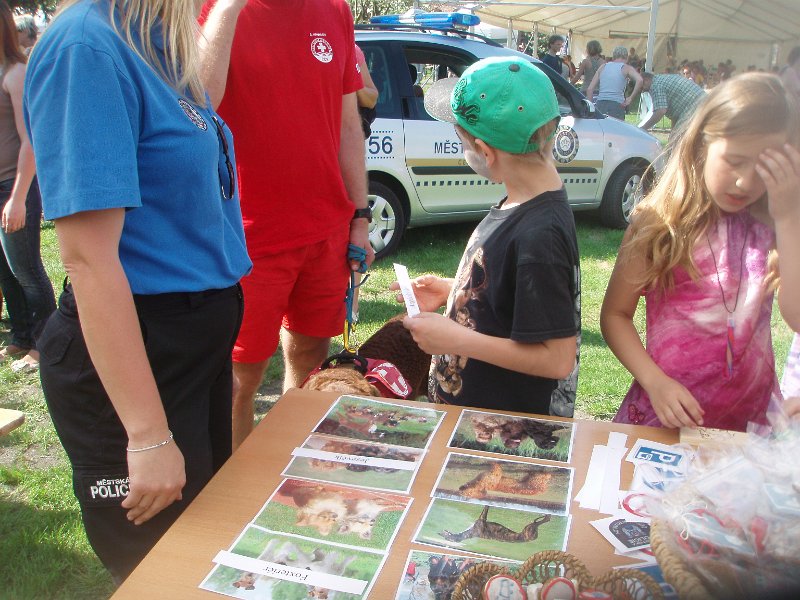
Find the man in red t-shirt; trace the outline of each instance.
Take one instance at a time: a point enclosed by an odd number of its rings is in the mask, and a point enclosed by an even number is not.
[[[253,401],[280,334],[285,360],[284,390],[299,386],[311,370],[327,357],[331,337],[341,332],[345,318],[344,298],[350,269],[359,265],[346,259],[348,242],[366,249],[368,264],[375,257],[368,240],[369,217],[362,132],[355,93],[363,84],[355,61],[353,19],[345,0],[211,0],[203,7],[201,50],[202,75],[212,102],[234,134],[239,186],[248,250],[254,264],[253,273],[242,280],[245,302],[243,324],[233,352],[235,383],[233,417],[234,449],[249,435],[253,425]]]

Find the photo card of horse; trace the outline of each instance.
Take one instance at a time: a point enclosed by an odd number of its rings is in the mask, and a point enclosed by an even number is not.
[[[288,477],[307,479],[393,492],[409,493],[425,452],[424,450],[330,436],[312,435],[305,440],[302,447],[293,449],[293,458],[282,474]]]
[[[446,413],[428,408],[421,408],[424,404],[412,407],[363,397],[351,396],[340,396],[312,432],[354,439],[379,442],[392,445],[423,449],[427,447]]]
[[[317,540],[308,540],[271,533],[249,525],[232,545],[230,551],[220,551],[212,561],[217,564],[199,586],[202,589],[238,598],[265,600],[281,598],[335,598],[339,600],[357,600],[366,598],[385,559],[385,554],[325,544]]]
[[[304,480],[286,479],[278,487],[252,522],[256,526],[275,532],[279,532],[341,544],[382,551],[388,549],[413,499],[406,496]]]
[[[509,415],[469,410],[463,410],[448,445],[452,448],[473,450],[567,463],[571,462],[571,457],[575,425],[571,422]]]
[[[444,463],[431,495],[438,498],[457,500],[505,508],[529,510],[558,515],[568,514],[574,470],[570,467],[565,467],[456,453],[449,453]]]
[[[395,600],[449,600],[459,577],[470,568],[478,564],[489,563],[513,569],[521,566],[517,562],[497,560],[488,561],[471,556],[435,553],[416,550],[411,550],[408,556]]]
[[[496,507],[466,502],[433,498],[412,541],[416,543],[451,549],[486,556],[490,558],[523,561],[536,552],[547,550],[565,550],[571,517],[521,510]]]

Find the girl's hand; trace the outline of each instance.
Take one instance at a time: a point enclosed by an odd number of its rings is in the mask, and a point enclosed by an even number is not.
[[[5,233],[13,233],[24,228],[26,221],[26,204],[24,199],[20,201],[12,197],[5,205],[3,209],[0,225]]]
[[[446,304],[451,289],[452,281],[429,274],[425,274],[410,281],[421,312],[434,312]],[[399,284],[395,281],[389,287],[390,290],[399,290]],[[400,304],[404,302],[402,295],[398,293],[395,298]]]
[[[800,152],[789,144],[785,144],[782,151],[777,149],[769,148],[763,151],[755,168],[767,188],[769,213],[773,220],[777,221],[788,216],[800,216],[800,201],[798,201],[798,191],[800,187]]]
[[[685,427],[695,427],[704,425],[702,417],[704,412],[697,401],[687,389],[677,381],[669,377],[665,376],[647,391],[652,406],[658,418],[664,427],[672,428]]]
[[[784,401],[783,408],[788,418],[800,417],[800,397],[791,397],[793,398],[788,398]]]
[[[149,520],[175,501],[183,499],[181,491],[186,482],[185,468],[183,456],[174,441],[164,446],[142,452],[128,453],[129,485],[129,494],[122,504],[123,508],[128,509],[127,518],[135,524],[139,525]]]
[[[405,317],[403,321],[404,327],[409,330],[414,340],[423,351],[429,354],[444,354],[458,352],[458,337],[469,329],[438,313],[423,312],[413,317]]]

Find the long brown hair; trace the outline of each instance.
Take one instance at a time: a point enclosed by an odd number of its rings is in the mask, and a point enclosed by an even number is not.
[[[631,218],[631,233],[625,245],[626,255],[632,257],[645,257],[646,265],[640,281],[632,282],[644,289],[671,289],[674,283],[673,271],[677,266],[683,267],[694,278],[698,274],[691,255],[696,242],[721,215],[708,191],[703,177],[708,145],[717,140],[729,137],[786,133],[788,143],[798,146],[800,139],[800,108],[777,76],[752,72],[734,77],[715,87],[697,109],[670,157],[664,172],[653,190],[635,209]],[[777,262],[773,252],[767,284],[777,284]],[[753,208],[766,203],[766,193]]]
[[[19,46],[17,31],[12,12],[9,6],[5,0],[0,0],[0,63],[5,67],[18,63],[26,63],[26,57]]]
[[[180,93],[185,94],[198,103],[204,103],[205,91],[200,81],[197,42],[198,28],[195,11],[197,0],[110,0],[110,18],[112,26],[135,53],[142,57],[160,76]],[[166,65],[163,65],[152,45],[151,30],[155,23],[160,20],[162,24],[162,41],[165,49]],[[63,0],[59,7],[59,14],[80,0]],[[113,13],[120,10],[121,18],[118,26]],[[134,41],[135,36],[141,40],[141,48]]]

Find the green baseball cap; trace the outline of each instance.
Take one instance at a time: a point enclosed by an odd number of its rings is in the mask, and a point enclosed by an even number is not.
[[[464,71],[460,78],[446,78],[438,80],[425,95],[424,102],[426,110],[434,119],[458,124],[468,132],[493,147],[514,154],[520,154],[539,150],[538,144],[531,142],[531,137],[543,125],[560,116],[554,88],[547,75],[529,61],[520,57],[493,57],[478,61]]]

